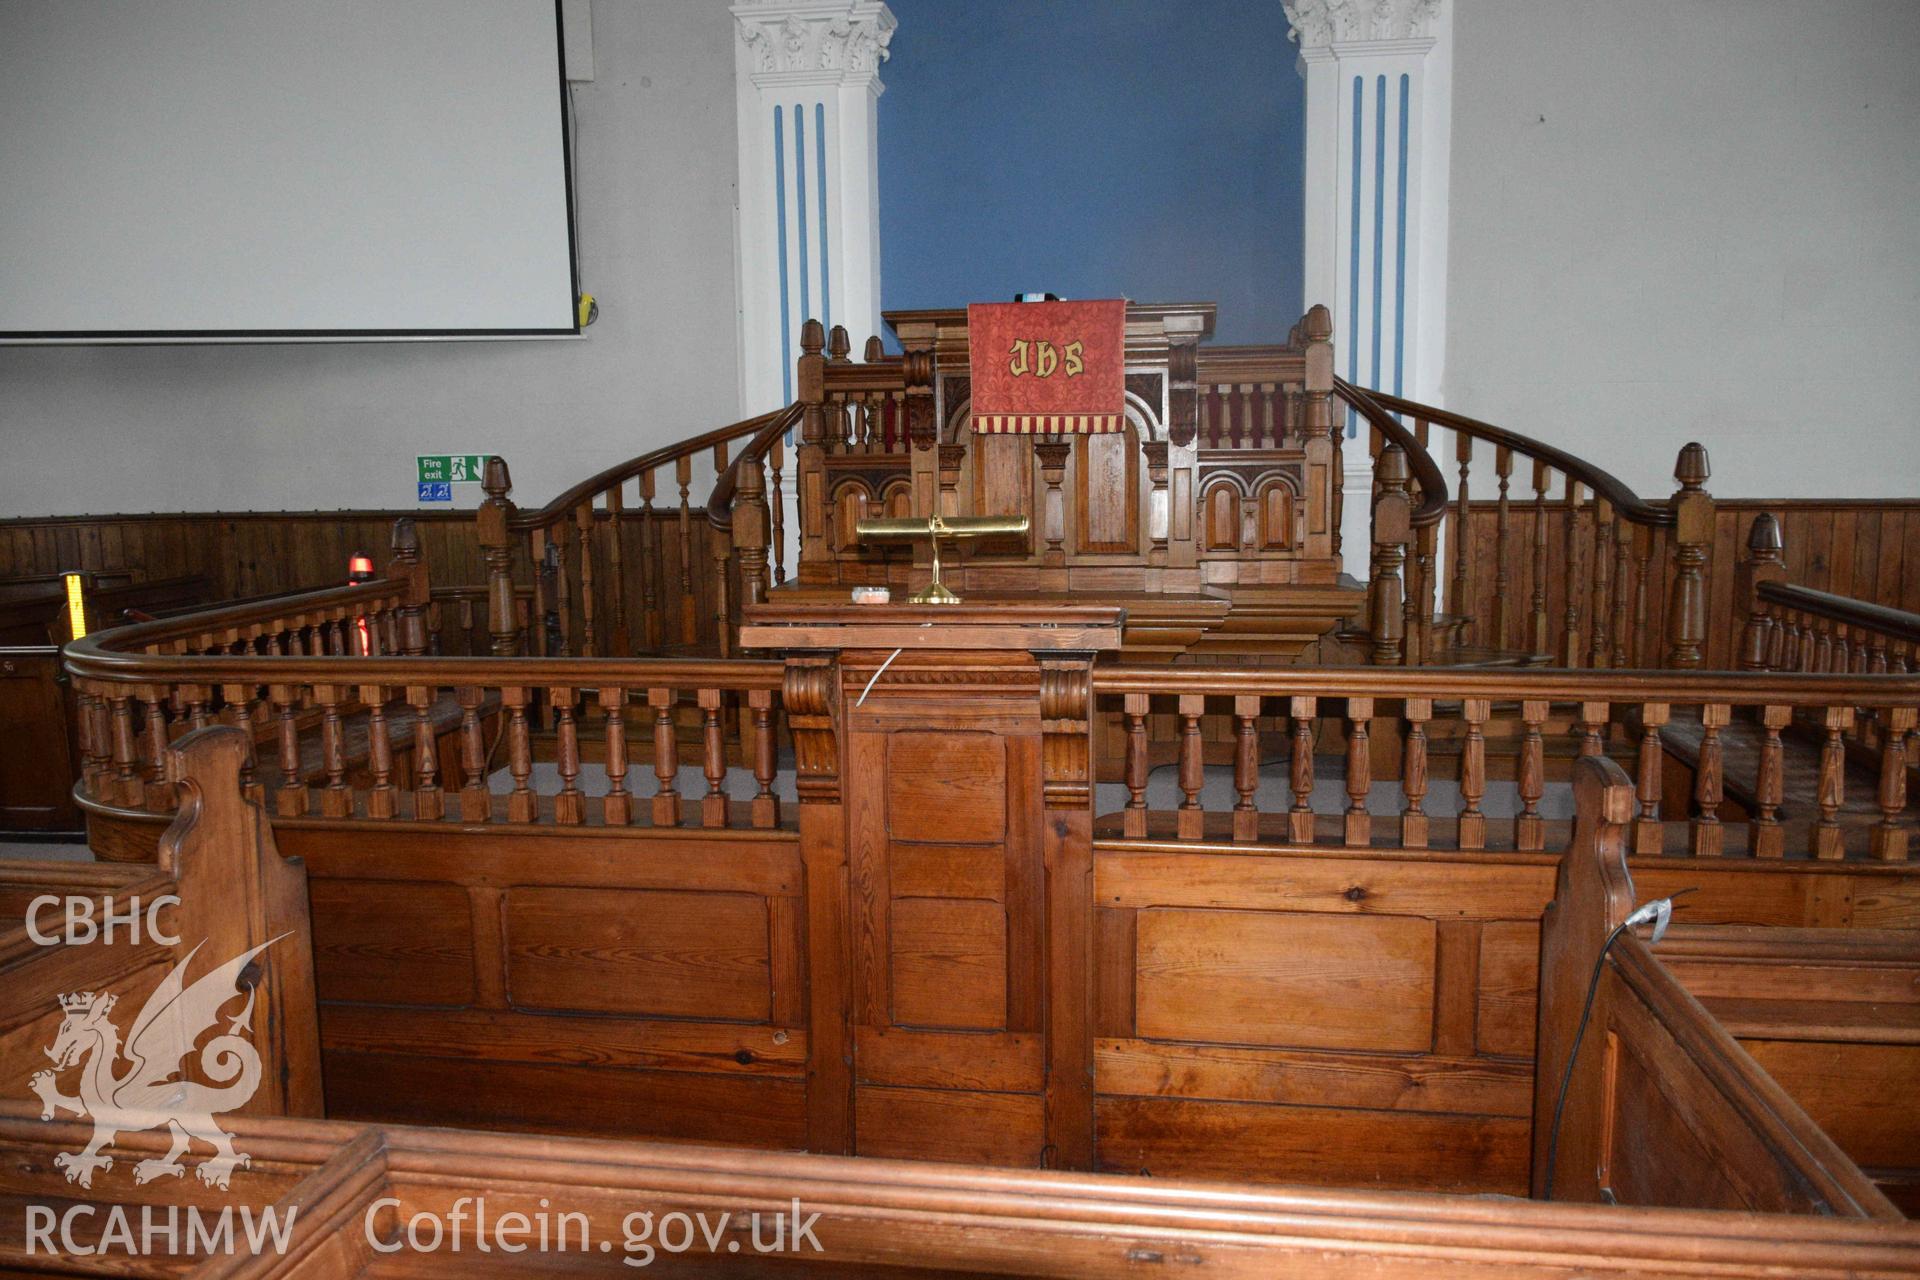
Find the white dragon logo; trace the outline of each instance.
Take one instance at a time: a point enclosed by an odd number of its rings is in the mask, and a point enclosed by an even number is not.
[[[259,1052],[239,1033],[249,1029],[256,984],[248,983],[245,1008],[199,1051],[199,1072],[221,1086],[214,1087],[184,1078],[183,1065],[202,1033],[219,1023],[221,1008],[240,994],[240,974],[276,937],[185,986],[184,974],[202,944],[197,944],[167,975],[140,1010],[122,1048],[119,1030],[109,1017],[118,997],[89,991],[69,993],[58,998],[65,1014],[53,1046],[45,1051],[56,1066],[36,1073],[28,1083],[43,1103],[42,1120],[64,1111],[94,1119],[94,1132],[83,1152],[56,1154],[54,1162],[70,1181],[89,1188],[94,1170],[111,1168],[113,1159],[100,1151],[120,1133],[170,1127],[173,1145],[163,1158],[140,1160],[133,1171],[136,1184],[185,1173],[180,1160],[195,1139],[212,1146],[215,1154],[201,1162],[195,1173],[206,1185],[226,1190],[233,1170],[250,1162],[213,1117],[246,1104],[261,1082]],[[56,1075],[83,1062],[77,1098],[60,1093]],[[123,1055],[130,1065],[119,1076],[113,1072]]]

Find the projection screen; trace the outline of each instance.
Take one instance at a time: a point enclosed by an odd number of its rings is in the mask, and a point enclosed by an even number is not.
[[[358,338],[563,334],[577,332],[565,88],[556,0],[0,0],[0,341]]]

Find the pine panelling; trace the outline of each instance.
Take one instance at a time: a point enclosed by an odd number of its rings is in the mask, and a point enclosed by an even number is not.
[[[58,517],[0,520],[0,577],[59,573],[71,569],[130,573],[139,581],[203,573],[213,581],[216,600],[275,594],[344,582],[349,555],[363,551],[381,565],[387,559],[392,520],[401,514],[414,518],[433,583],[444,586],[482,584],[486,578],[474,536],[474,517],[471,511],[341,511],[331,512],[172,513]]]

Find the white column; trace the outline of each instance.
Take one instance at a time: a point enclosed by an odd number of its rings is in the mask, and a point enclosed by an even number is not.
[[[1437,396],[1444,359],[1446,183],[1450,126],[1450,15],[1443,0],[1283,0],[1307,85],[1304,268],[1306,303],[1326,302],[1333,312],[1337,372],[1356,384],[1422,400]],[[1345,448],[1344,560],[1348,572],[1364,579],[1368,573],[1371,466],[1363,424],[1350,420]]]
[[[881,0],[743,0],[730,8],[737,27],[736,68],[740,176],[736,228],[743,412],[753,415],[791,402],[803,321],[810,318],[847,327],[856,359],[867,336],[879,332],[880,308],[876,107],[884,88],[877,72],[897,23]]]

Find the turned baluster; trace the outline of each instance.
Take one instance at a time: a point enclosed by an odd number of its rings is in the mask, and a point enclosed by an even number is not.
[[[1638,564],[1634,593],[1634,633],[1636,649],[1633,661],[1636,666],[1653,666],[1658,664],[1658,636],[1654,635],[1650,623],[1650,598],[1655,550],[1655,530],[1650,526],[1635,526],[1636,553]]]
[[[1435,595],[1437,586],[1435,570],[1438,532],[1438,521],[1432,521],[1416,529],[1418,577],[1417,593],[1418,601],[1418,663],[1432,662],[1434,652]]]
[[[1843,834],[1838,822],[1838,814],[1845,801],[1845,752],[1844,733],[1853,723],[1853,708],[1844,706],[1830,706],[1824,709],[1823,720],[1825,735],[1820,756],[1816,800],[1820,816],[1814,828],[1813,854],[1818,859],[1839,859],[1844,857]]]
[[[1429,840],[1429,818],[1424,808],[1429,779],[1427,723],[1432,714],[1432,698],[1407,698],[1405,704],[1405,717],[1409,724],[1403,755],[1402,784],[1406,800],[1400,823],[1401,845],[1406,848],[1426,848]]]
[[[151,812],[171,811],[175,803],[173,787],[167,773],[166,759],[170,738],[166,716],[167,693],[164,689],[148,687],[141,692],[146,740],[146,764],[144,786],[144,807]]]
[[[1149,754],[1146,719],[1150,700],[1147,694],[1128,693],[1124,696],[1123,707],[1126,724],[1125,782],[1130,794],[1123,815],[1123,835],[1138,838],[1147,835],[1147,809],[1146,790],[1149,773]]]
[[[729,582],[733,548],[731,532],[710,523],[706,527],[710,565],[711,598],[714,633],[719,656],[724,658],[732,656],[732,634]]]
[[[1237,796],[1233,819],[1233,838],[1237,841],[1253,841],[1259,837],[1259,814],[1254,798],[1258,785],[1258,770],[1259,762],[1257,722],[1261,700],[1258,695],[1238,695],[1234,701],[1236,743],[1235,758],[1235,788]]]
[[[662,640],[659,596],[657,587],[663,572],[653,504],[656,483],[654,471],[648,468],[637,477],[642,506],[639,513],[640,529],[640,567],[642,590],[642,618],[643,644],[650,650],[657,650]]]
[[[1524,700],[1522,704],[1524,731],[1518,768],[1518,791],[1522,804],[1522,812],[1516,817],[1515,848],[1525,851],[1539,851],[1545,848],[1544,819],[1539,811],[1540,800],[1544,794],[1545,777],[1543,725],[1550,706],[1546,700]]]
[[[597,692],[597,700],[602,712],[605,755],[604,769],[608,780],[608,791],[602,800],[602,822],[607,827],[621,827],[631,823],[633,814],[632,797],[626,782],[629,769],[629,753],[625,716],[627,693],[623,687],[602,687]]]
[[[1598,756],[1604,753],[1605,733],[1610,707],[1607,702],[1581,702],[1578,722],[1581,729],[1581,737],[1577,753],[1582,756]]]
[[[1200,798],[1204,777],[1203,745],[1200,722],[1205,702],[1204,695],[1180,695],[1178,701],[1181,730],[1179,750],[1179,785],[1184,797],[1177,816],[1177,836],[1181,839],[1199,839],[1204,833],[1204,812]]]
[[[386,706],[389,692],[383,685],[361,686],[360,697],[368,711],[369,761],[371,784],[367,799],[367,816],[372,819],[392,819],[398,814],[398,789],[393,781],[394,757]]]
[[[1827,674],[1832,672],[1833,641],[1831,621],[1823,617],[1816,617],[1812,619],[1813,641],[1810,647],[1811,653],[1810,672]]]
[[[1663,752],[1660,729],[1670,718],[1670,704],[1648,703],[1641,707],[1643,731],[1637,758],[1637,794],[1639,813],[1635,823],[1633,852],[1640,854],[1651,854],[1664,852],[1664,830],[1661,817]]]
[[[226,722],[246,733],[248,749],[242,760],[240,778],[242,792],[252,803],[263,803],[265,796],[265,787],[257,777],[253,743],[256,726],[256,700],[257,686],[240,684],[226,684],[221,687],[221,695],[225,703],[224,715]],[[81,708],[84,722],[86,710],[84,704]],[[241,653],[247,651],[242,644]]]
[[[1784,854],[1784,836],[1777,812],[1784,795],[1782,730],[1792,722],[1792,707],[1783,705],[1767,705],[1762,708],[1760,718],[1764,733],[1758,755],[1754,793],[1756,812],[1749,829],[1752,855],[1759,858],[1781,858]]]
[[[654,770],[659,785],[651,801],[652,825],[662,827],[678,826],[681,820],[681,800],[677,790],[678,746],[673,712],[677,697],[674,690],[657,688],[648,690],[648,705],[654,712]]]
[[[1591,555],[1591,627],[1589,643],[1589,666],[1597,668],[1609,665],[1611,654],[1608,626],[1611,607],[1610,602],[1613,532],[1613,514],[1611,504],[1599,496],[1596,490],[1593,503],[1594,537]]]
[[[1497,488],[1496,541],[1494,575],[1491,646],[1504,650],[1508,644],[1509,613],[1508,594],[1510,586],[1509,562],[1510,546],[1510,480],[1513,463],[1511,448],[1503,445],[1497,447],[1495,456]]]
[[[630,656],[632,651],[630,632],[625,602],[624,541],[623,523],[624,501],[623,487],[617,484],[606,492],[608,524],[608,580],[612,618],[609,652],[619,656]]]
[[[133,695],[117,688],[107,696],[111,708],[114,779],[110,798],[128,807],[140,808],[144,800],[144,790],[138,772],[138,756],[133,717]]]
[[[1535,460],[1532,471],[1533,505],[1532,556],[1530,570],[1531,593],[1529,622],[1529,652],[1543,655],[1549,653],[1548,604],[1548,514],[1547,497],[1550,481],[1548,464]]]
[[[569,567],[569,538],[564,524],[555,525],[549,545],[554,566],[554,608],[559,634],[559,655],[574,656],[572,617],[573,611],[572,574]]]
[[[514,823],[534,823],[539,818],[539,797],[531,787],[532,757],[530,725],[527,711],[532,699],[531,690],[521,687],[506,687],[501,690],[502,703],[506,716],[507,761],[512,783],[507,800],[507,819]],[[577,772],[577,754],[574,768]]]
[[[303,773],[299,739],[298,717],[300,702],[298,687],[289,685],[271,685],[267,691],[276,719],[278,762],[280,777],[275,797],[275,811],[282,816],[300,816],[309,812],[310,798]]]
[[[783,482],[785,445],[783,436],[777,436],[772,442],[768,453],[769,475],[769,497],[771,524],[771,552],[773,581],[776,586],[785,583],[787,574],[784,565],[784,509]]]
[[[1714,532],[1714,501],[1702,486],[1711,475],[1707,451],[1696,442],[1682,448],[1676,464],[1675,476],[1682,486],[1669,503],[1673,512],[1673,576],[1667,616],[1669,644],[1667,666],[1677,668],[1696,668],[1703,665],[1707,620],[1706,578]]]
[[[776,744],[773,726],[773,690],[751,690],[748,695],[753,727],[753,771],[759,788],[751,806],[751,823],[756,828],[773,828],[779,823],[779,801],[773,789],[776,766]]]
[[[333,685],[315,685],[313,693],[322,713],[321,732],[322,765],[326,780],[321,796],[321,812],[324,817],[334,818],[350,817],[353,811],[352,792],[346,779],[344,724],[341,708],[343,690]]]
[[[1582,651],[1579,608],[1581,596],[1579,567],[1582,542],[1580,533],[1582,485],[1569,475],[1566,479],[1565,506],[1565,523],[1563,529],[1563,582],[1564,600],[1561,643],[1559,652],[1561,665],[1571,668],[1580,666]]]
[[[1349,803],[1344,816],[1344,843],[1349,846],[1370,846],[1372,837],[1372,820],[1367,805],[1371,784],[1370,724],[1374,711],[1374,699],[1367,697],[1349,697],[1348,702],[1348,741],[1346,757],[1346,787]]]
[[[1690,826],[1690,850],[1696,856],[1718,856],[1724,852],[1725,831],[1718,815],[1723,796],[1724,770],[1721,730],[1731,722],[1731,707],[1726,704],[1706,704],[1701,709],[1702,737],[1696,770],[1695,811]]]
[[[1614,523],[1614,563],[1611,602],[1611,623],[1612,645],[1609,664],[1617,668],[1628,666],[1631,660],[1628,645],[1629,584],[1632,528],[1625,519],[1617,516]]]
[[[1469,698],[1462,701],[1462,712],[1466,727],[1460,770],[1460,785],[1463,807],[1458,819],[1458,847],[1464,851],[1486,848],[1486,818],[1481,808],[1486,786],[1485,740],[1483,727],[1490,715],[1490,700]]]
[[[1314,767],[1313,719],[1316,713],[1317,699],[1311,696],[1293,696],[1290,701],[1290,710],[1293,721],[1293,737],[1290,764],[1290,786],[1294,797],[1289,812],[1289,839],[1296,844],[1314,843],[1315,837],[1315,817],[1311,803],[1315,780]]]
[[[708,789],[702,801],[702,825],[710,828],[726,826],[728,821],[728,800],[725,788],[727,767],[724,736],[721,719],[722,693],[718,688],[703,688],[697,692],[697,703],[703,714],[703,760]]]
[[[460,820],[469,823],[488,822],[492,817],[492,806],[487,777],[488,755],[479,711],[485,696],[484,690],[474,686],[461,686],[456,691],[456,698],[462,714],[460,733],[462,784],[460,796]]]
[[[553,804],[554,820],[557,825],[583,825],[586,817],[585,797],[578,787],[578,778],[581,768],[581,757],[575,708],[579,692],[573,688],[562,686],[550,690],[549,699],[555,722],[555,761],[561,784]]]
[[[1450,550],[1454,560],[1448,610],[1457,618],[1465,618],[1475,610],[1470,592],[1469,545],[1471,541],[1469,483],[1469,475],[1474,438],[1464,432],[1455,432],[1455,440],[1459,479]],[[1476,624],[1475,629],[1477,639],[1479,629]]]
[[[175,694],[186,707],[186,716],[190,729],[195,730],[207,728],[211,723],[208,709],[211,693],[209,687],[196,685],[184,685]]]
[[[689,647],[697,641],[697,616],[692,571],[693,557],[691,512],[689,494],[692,472],[691,455],[683,455],[676,459],[676,477],[680,498],[678,516],[681,591],[680,610],[680,641]]]
[[[1881,745],[1881,770],[1876,798],[1882,817],[1870,834],[1870,851],[1874,857],[1888,861],[1905,861],[1908,855],[1909,833],[1900,823],[1907,799],[1908,741],[1920,717],[1920,711],[1913,707],[1897,707],[1883,710],[1885,731]]]
[[[406,700],[413,714],[414,765],[413,816],[416,820],[438,820],[444,815],[444,795],[439,782],[438,746],[431,715],[436,690],[427,686],[409,686],[406,691]]]

